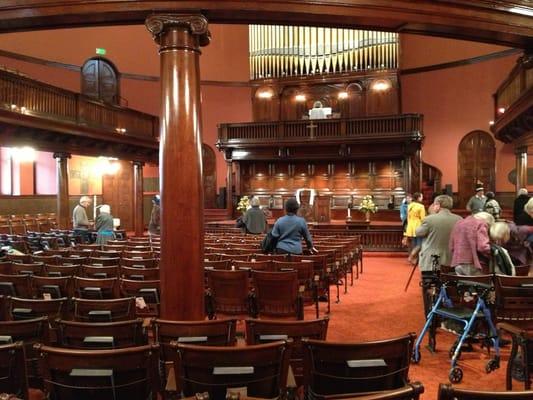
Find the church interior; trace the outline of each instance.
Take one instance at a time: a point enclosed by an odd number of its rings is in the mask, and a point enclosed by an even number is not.
[[[517,196],[522,188],[531,193],[529,145],[533,140],[533,7],[526,1],[333,1],[148,1],[134,0],[85,2],[29,0],[0,2],[0,10],[0,398],[49,399],[285,398],[290,399],[533,399],[529,369],[533,366],[533,254],[513,267],[513,278],[491,273],[468,282],[442,269],[429,284],[408,251],[401,211],[407,196],[420,194],[425,216],[443,194],[454,200],[451,211],[466,220],[472,215],[471,200],[481,188],[502,206],[495,222],[513,221]],[[263,251],[265,233],[289,213],[286,207],[294,197],[314,244],[302,252]],[[446,327],[444,310],[432,321],[426,313],[424,293],[431,293],[436,308],[447,287],[461,304],[469,296],[472,323],[454,330]],[[258,232],[250,232],[243,219],[258,205],[267,224]],[[88,224],[77,225],[76,212],[81,207]],[[97,228],[103,213],[109,217],[109,228]],[[528,238],[519,243],[529,253]]]

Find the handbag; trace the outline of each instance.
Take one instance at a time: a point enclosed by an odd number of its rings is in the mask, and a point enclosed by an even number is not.
[[[236,221],[236,228],[242,228],[246,227],[246,224],[244,222],[242,217],[238,217]]]
[[[266,254],[271,253],[276,249],[277,241],[278,243],[278,238],[273,236],[271,231],[269,231],[265,236],[261,243],[261,248],[263,253]]]

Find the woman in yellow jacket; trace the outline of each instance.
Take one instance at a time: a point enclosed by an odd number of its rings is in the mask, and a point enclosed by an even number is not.
[[[405,236],[411,241],[411,248],[421,245],[422,238],[417,238],[415,232],[416,230],[421,224],[426,215],[425,206],[421,203],[423,197],[421,193],[418,192],[413,195],[413,201],[409,204],[408,208],[407,217],[407,224],[405,232]]]

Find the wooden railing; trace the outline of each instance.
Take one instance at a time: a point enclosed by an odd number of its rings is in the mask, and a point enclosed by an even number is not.
[[[130,109],[103,103],[79,94],[34,80],[11,72],[0,70],[0,107],[18,113],[39,117],[45,119],[64,122],[96,129],[100,129],[114,135],[120,135],[131,136],[149,139],[156,139],[158,134],[158,118],[154,116]]]
[[[402,137],[421,134],[423,130],[423,116],[418,114],[401,114],[403,115],[384,116],[356,119],[333,119],[286,121],[251,123],[243,123],[223,124],[219,125],[219,142],[222,144],[234,142],[260,142],[265,140],[288,141],[353,138],[367,138],[378,135],[382,137]]]
[[[528,62],[519,61],[504,81],[499,87],[494,95],[495,109],[495,121],[499,118],[528,91],[533,88],[533,58]]]

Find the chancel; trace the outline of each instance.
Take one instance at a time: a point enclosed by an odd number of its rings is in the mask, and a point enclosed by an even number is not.
[[[454,269],[452,253],[428,272],[404,248],[402,218],[408,222],[412,196],[437,213],[423,220],[421,227],[450,214],[486,227],[464,209],[479,180],[503,208],[495,227],[508,226],[517,191],[527,198],[533,189],[528,177],[529,146],[533,145],[533,9],[524,1],[479,1],[383,0],[379,2],[299,1],[153,1],[137,0],[61,1],[0,1],[0,343],[0,394],[32,400],[85,398],[141,400],[178,397],[223,398],[238,386],[242,398],[343,397],[372,392],[372,397],[437,399],[440,383],[460,383],[465,364],[463,388],[487,391],[480,397],[495,399],[514,381],[527,390],[515,398],[532,398],[527,361],[513,353],[527,354],[531,335],[533,260],[523,238],[509,234],[517,251],[509,277],[486,275],[495,299],[493,318],[515,344],[491,360],[473,342],[473,353],[448,370],[449,354],[463,351],[454,334],[432,325],[429,350],[420,345],[418,365],[411,363],[413,341],[426,323],[423,306],[435,288],[451,284],[454,279],[434,272]],[[112,208],[114,237],[104,243],[86,243],[72,225],[73,207],[85,196]],[[266,226],[259,232],[236,227],[250,201]],[[496,346],[496,337],[477,330],[466,339]],[[507,235],[486,231],[498,251],[501,260]],[[424,238],[421,258],[434,243],[433,226]],[[206,369],[195,377],[187,376],[197,357]],[[95,211],[87,207],[90,242]],[[519,216],[533,217],[521,202]],[[446,239],[442,253],[451,252]]]

